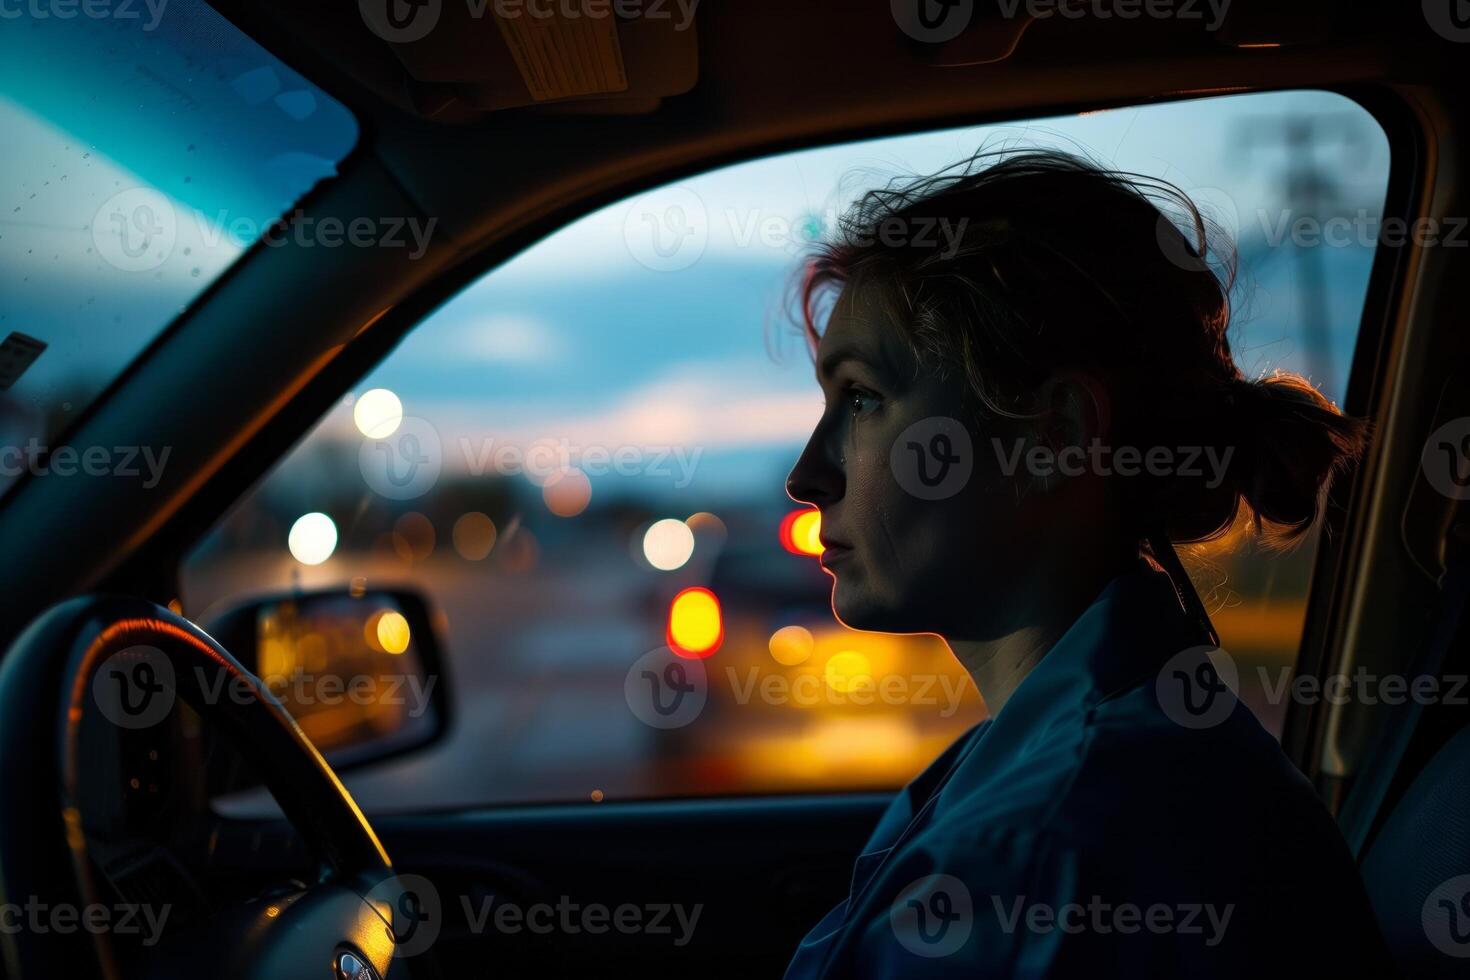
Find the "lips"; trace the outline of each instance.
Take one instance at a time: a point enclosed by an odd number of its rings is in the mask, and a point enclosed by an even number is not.
[[[823,539],[823,550],[818,559],[825,568],[848,557],[852,552],[852,547],[844,543]]]

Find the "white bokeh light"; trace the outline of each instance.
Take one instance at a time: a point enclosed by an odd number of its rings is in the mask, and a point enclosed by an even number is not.
[[[689,561],[694,549],[695,541],[693,532],[684,521],[670,518],[655,522],[644,535],[643,550],[645,558],[654,568],[665,571],[676,570]]]
[[[383,388],[375,388],[364,393],[355,402],[353,412],[354,421],[359,431],[366,437],[372,439],[383,439],[393,435],[403,420],[403,403],[393,391]]]
[[[288,548],[295,559],[305,565],[318,565],[326,561],[334,551],[339,537],[334,522],[325,513],[313,512],[303,515],[294,522],[288,536]]]

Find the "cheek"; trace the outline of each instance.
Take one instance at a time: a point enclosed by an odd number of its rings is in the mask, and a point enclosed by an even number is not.
[[[994,500],[973,483],[951,497],[937,501],[922,499],[906,491],[894,477],[887,456],[864,454],[849,460],[843,514],[853,538],[860,546],[869,585],[903,593],[936,574],[948,576],[975,557],[976,548],[998,529],[991,526],[999,511]]]
[[[961,410],[931,394],[917,397],[879,417],[857,422],[847,435],[843,518],[856,544],[865,552],[865,570],[870,585],[888,591],[908,591],[923,580],[981,571],[973,565],[1014,544],[1019,532],[1017,503],[1020,488],[1015,474],[1006,474],[997,463],[988,433],[968,433],[963,451],[970,456],[969,476],[947,496],[936,500],[910,493],[892,467],[899,466],[908,482],[914,482],[916,462],[901,454],[895,459],[893,445],[912,431],[909,426],[934,418],[955,418]],[[926,473],[935,474],[938,463],[933,457],[925,459]]]
[[[1023,559],[1031,530],[1023,508],[1018,507],[1014,481],[976,478],[952,496],[932,502],[908,494],[890,478],[891,489],[881,513],[885,541],[893,554],[892,566],[903,576],[902,588],[916,597],[948,593],[959,582],[990,586],[1004,581],[1015,563]]]
[[[870,542],[881,533],[883,514],[893,505],[892,496],[900,490],[893,482],[887,468],[887,462],[874,452],[859,452],[848,459],[845,470],[845,483],[843,505],[844,518],[850,525],[853,536]]]

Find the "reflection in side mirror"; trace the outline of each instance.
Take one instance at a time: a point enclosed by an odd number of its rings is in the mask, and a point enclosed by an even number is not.
[[[339,768],[382,758],[428,744],[444,733],[448,719],[446,681],[427,604],[415,593],[354,590],[291,594],[251,601],[207,622],[203,627],[267,685],[330,764]]]

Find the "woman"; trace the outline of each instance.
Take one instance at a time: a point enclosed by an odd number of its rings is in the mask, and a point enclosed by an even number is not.
[[[1169,184],[1104,170],[1065,153],[1032,152],[975,158],[953,171],[867,194],[805,270],[800,301],[827,407],[787,483],[791,497],[819,508],[835,614],[851,629],[941,635],[976,682],[991,714],[897,795],[855,866],[849,896],[802,941],[787,976],[1145,977],[1387,976],[1376,928],[1350,853],[1310,786],[1215,671],[1215,634],[1170,545],[1212,537],[1247,519],[1272,542],[1289,543],[1314,525],[1332,476],[1358,456],[1365,434],[1300,376],[1244,379],[1227,343],[1232,262],[1219,262],[1199,212]]]

